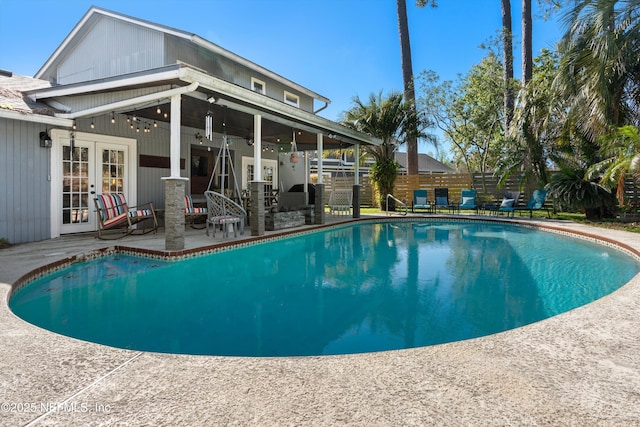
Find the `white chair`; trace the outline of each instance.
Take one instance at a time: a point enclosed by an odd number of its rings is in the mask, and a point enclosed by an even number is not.
[[[244,235],[244,226],[247,216],[246,211],[237,203],[220,193],[206,190],[205,195],[207,203],[206,235],[209,236],[209,227],[213,225],[213,237],[215,237],[217,227],[221,225],[223,232],[223,237],[228,237],[229,233],[229,227],[233,228],[234,237],[237,237],[237,231],[240,230],[240,234]]]
[[[330,214],[335,215],[350,215],[351,213],[352,202],[353,194],[352,190],[334,190],[330,193],[329,200],[329,210]]]

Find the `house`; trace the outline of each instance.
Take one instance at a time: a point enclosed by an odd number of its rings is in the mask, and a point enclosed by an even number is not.
[[[423,153],[418,153],[418,170],[419,174],[449,173],[455,173],[456,171],[452,168],[430,156]],[[395,152],[395,160],[400,164],[400,174],[406,174],[407,168],[407,152]]]
[[[365,144],[379,144],[378,140],[350,129],[316,114],[330,103],[329,99],[282,76],[191,33],[92,6],[32,79],[7,72],[0,73],[0,168],[3,174],[3,184],[0,188],[0,236],[14,243],[44,240],[65,234],[97,230],[96,216],[92,208],[94,195],[104,192],[123,192],[130,204],[150,201],[165,211],[167,250],[184,248],[184,230],[180,231],[180,218],[184,194],[201,195],[208,187],[253,189],[252,197],[263,191],[265,182],[278,187],[278,153],[290,150],[293,139],[299,152]],[[229,149],[223,161],[235,165],[235,169],[214,169],[222,146]],[[265,225],[253,220],[250,231],[256,235],[263,234]],[[323,210],[316,215],[316,222],[324,222]]]

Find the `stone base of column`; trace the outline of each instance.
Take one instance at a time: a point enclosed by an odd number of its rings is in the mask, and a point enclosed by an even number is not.
[[[315,224],[325,224],[325,184],[315,184],[315,200],[314,204],[315,216]]]
[[[264,190],[265,182],[261,181],[252,181],[250,184],[250,227],[252,236],[261,236],[265,234],[265,197]]]
[[[353,218],[360,218],[360,185],[354,183],[353,188],[353,196],[352,200],[353,208]]]
[[[175,251],[185,249],[185,217],[184,213],[185,201],[185,183],[189,180],[185,178],[174,178],[171,177],[162,179],[165,180],[165,249]]]

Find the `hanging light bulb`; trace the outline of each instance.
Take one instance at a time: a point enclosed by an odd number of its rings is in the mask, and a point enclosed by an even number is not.
[[[130,117],[127,115],[126,120],[127,123],[130,123],[131,121]]]
[[[111,123],[114,124],[115,124],[116,121],[115,118],[114,112],[112,112],[111,117]]]
[[[157,122],[154,120],[153,125],[154,128],[157,128],[158,126]]]
[[[168,114],[166,111],[163,115],[163,116],[166,120],[168,118]]]
[[[72,126],[72,129],[75,130],[77,129],[76,123],[74,119]]]
[[[158,101],[158,105],[157,107],[156,112],[159,116],[162,112]]]
[[[93,120],[93,118],[90,124],[91,129],[94,129],[95,127]]]

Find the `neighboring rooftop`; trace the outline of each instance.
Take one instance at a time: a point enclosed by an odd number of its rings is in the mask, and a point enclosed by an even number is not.
[[[419,172],[442,173],[455,173],[456,171],[452,168],[430,156],[426,154],[420,153],[418,155],[418,168]],[[400,165],[401,169],[407,169],[407,152],[395,152],[395,159]]]
[[[8,71],[1,70],[0,75],[0,109],[14,111],[27,114],[36,114],[53,116],[56,110],[43,103],[35,102],[22,93],[30,90],[46,88],[52,86],[49,82],[42,80],[24,76],[16,75]]]

